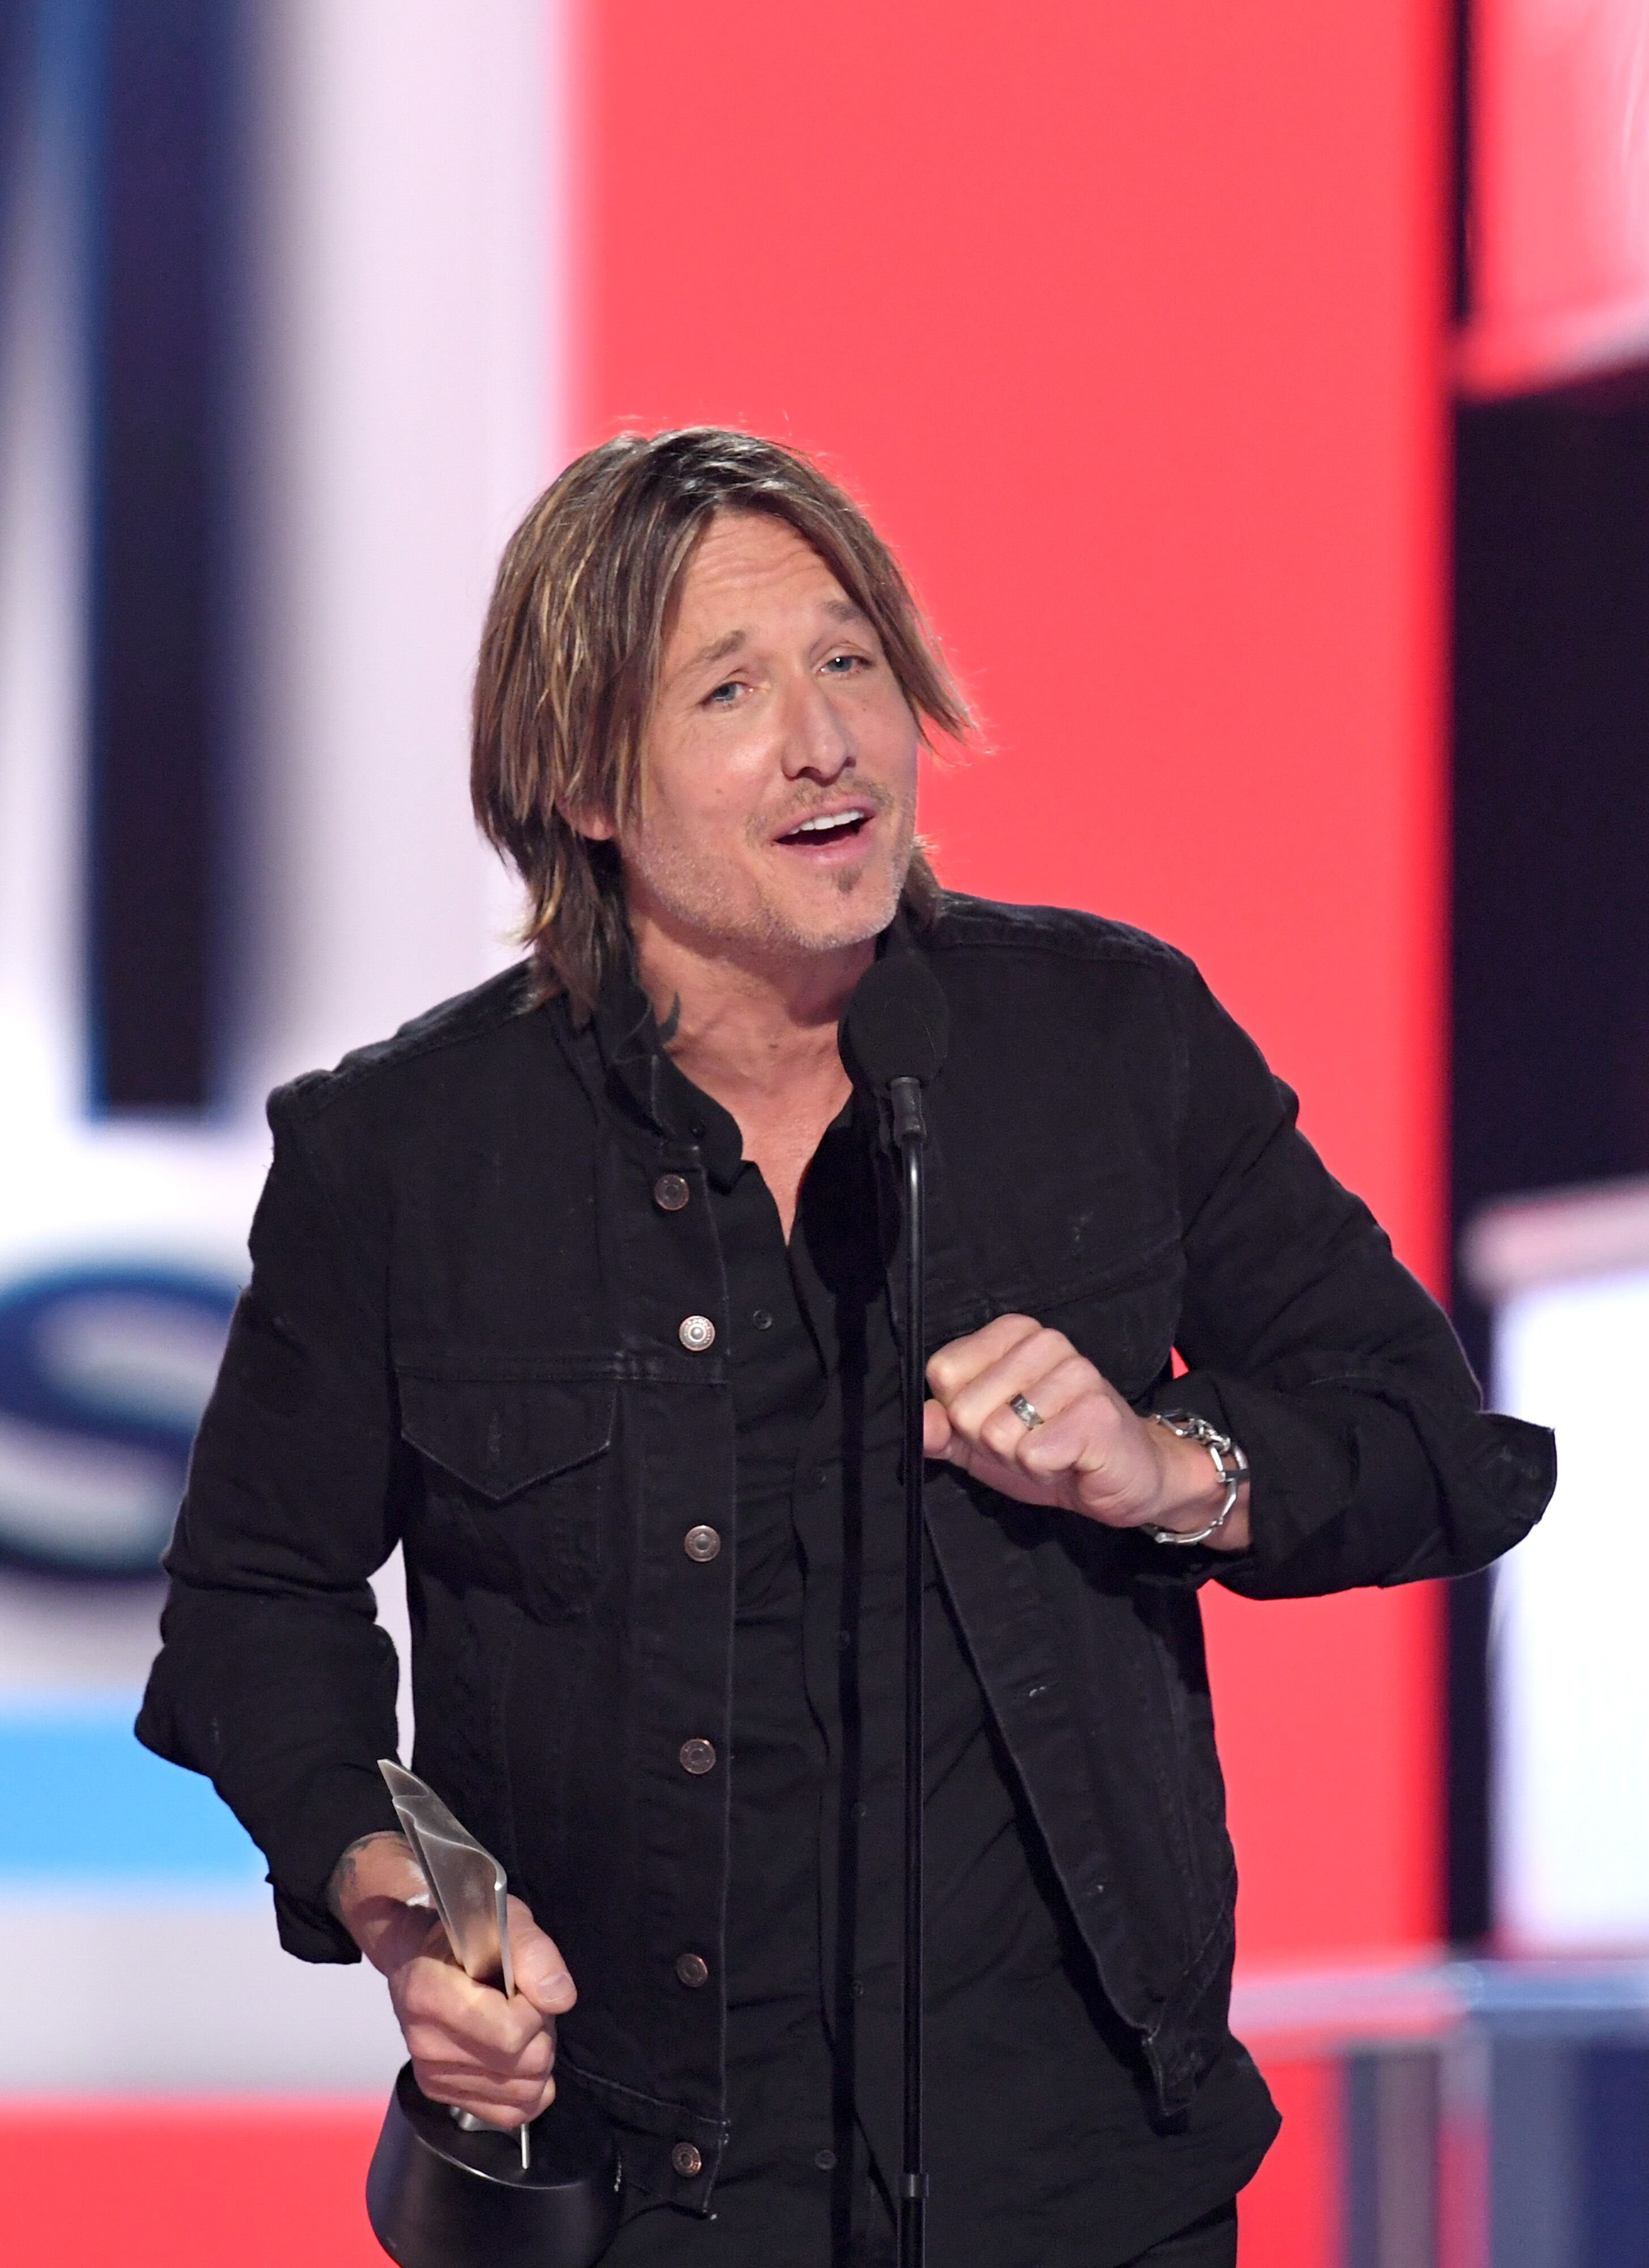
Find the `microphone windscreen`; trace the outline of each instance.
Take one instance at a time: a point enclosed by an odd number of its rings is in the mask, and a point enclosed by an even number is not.
[[[946,1059],[949,1040],[949,1005],[925,958],[917,951],[887,954],[871,964],[849,1001],[841,1023],[839,1044],[850,1076],[883,1094],[894,1079],[909,1077],[926,1086]]]

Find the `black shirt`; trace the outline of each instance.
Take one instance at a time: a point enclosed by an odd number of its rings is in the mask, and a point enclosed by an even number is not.
[[[704,1154],[726,1281],[737,1462],[732,1851],[726,1934],[728,2147],[710,2221],[634,2197],[612,2268],[663,2261],[814,2268],[893,2262],[900,2154],[903,1553],[898,1356],[887,1307],[869,1125],[851,1104],[828,1130],[804,1180],[788,1250],[773,1200],[731,1116],[668,1065],[657,1093]],[[1256,2169],[1278,2123],[1259,2073],[1234,2041],[1179,2118],[1152,2122],[1145,2073],[1103,1998],[983,1697],[930,1554],[926,1586],[927,2138],[932,2256],[952,2268],[1101,2268],[1123,2261],[1230,2198]]]

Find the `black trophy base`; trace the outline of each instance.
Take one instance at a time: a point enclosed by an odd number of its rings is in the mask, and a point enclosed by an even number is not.
[[[565,2087],[531,2128],[530,2167],[523,2169],[517,2132],[461,2130],[446,2107],[430,2102],[417,2087],[409,2061],[399,2074],[367,2176],[366,2198],[371,2227],[382,2247],[403,2268],[591,2268],[612,2241],[619,2221],[622,2179],[614,2137],[598,2110],[573,2088]]]

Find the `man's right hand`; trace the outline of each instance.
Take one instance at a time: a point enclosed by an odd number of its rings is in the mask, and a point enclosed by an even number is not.
[[[369,1961],[384,1975],[423,2094],[497,2126],[513,2129],[538,2116],[554,2098],[555,2021],[575,2004],[576,1992],[560,1953],[519,1899],[509,1899],[509,1937],[516,1992],[513,1998],[470,1979],[454,1960],[438,1918],[430,1908],[408,1903],[426,1894],[424,1877],[403,1837],[387,1833],[371,1837],[345,1852],[328,1887],[328,1902]]]

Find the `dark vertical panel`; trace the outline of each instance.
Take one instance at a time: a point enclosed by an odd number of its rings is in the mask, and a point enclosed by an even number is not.
[[[1343,2161],[1342,2195],[1341,2268],[1380,2268],[1379,2233],[1377,2225],[1379,2183],[1378,2054],[1367,2051],[1348,2054],[1342,2065]]]
[[[1579,2058],[1579,2121],[1586,2174],[1579,2210],[1580,2242],[1576,2254],[1577,2268],[1649,2268],[1649,2046],[1639,2041],[1604,2041],[1586,2048]]]
[[[1424,2044],[1384,2045],[1348,2054],[1343,2066],[1344,2157],[1341,2268],[1437,2268],[1439,2064],[1435,2048]]]
[[[1649,1171],[1649,410],[1623,381],[1614,395],[1475,405],[1461,410],[1456,427],[1453,1209],[1457,1231],[1491,1197]],[[1481,1938],[1491,1926],[1486,1648],[1489,1580],[1450,1587],[1450,1932],[1458,1941]],[[1461,1285],[1455,1319],[1480,1371],[1489,1365],[1489,1318]]]
[[[1493,1735],[1489,1689],[1489,1644],[1493,1575],[1485,1572],[1450,1583],[1446,1593],[1447,1708],[1446,1887],[1447,1933],[1456,1946],[1477,1949],[1491,1938],[1494,1926],[1492,1804]]]
[[[91,698],[88,951],[94,1103],[107,1109],[201,1108],[210,1098],[213,976],[212,889],[220,730],[217,662],[222,587],[226,286],[232,198],[228,188],[230,55],[234,10],[229,0],[111,0],[107,23],[95,289],[92,651]]]
[[[0,242],[6,241],[16,183],[21,127],[26,113],[26,96],[34,26],[34,9],[30,0],[0,0]],[[5,310],[0,306],[0,321],[4,320]]]
[[[1509,2027],[1491,2042],[1490,2075],[1489,2257],[1493,2268],[1579,2268],[1576,2247],[1582,2141],[1578,2127],[1575,2041]]]
[[[1649,1170],[1649,410],[1540,401],[1467,409],[1459,418],[1457,521],[1454,1174],[1458,1219],[1494,1195]],[[1462,1309],[1480,1347],[1484,1320]]]

